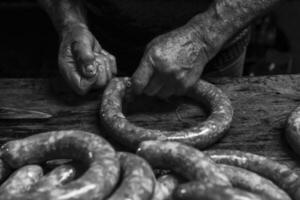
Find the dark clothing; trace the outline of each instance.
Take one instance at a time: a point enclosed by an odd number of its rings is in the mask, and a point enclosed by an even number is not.
[[[123,39],[129,40],[136,44],[143,44],[154,37],[183,25],[195,15],[206,10],[210,4],[211,0],[187,0],[189,1],[181,0],[86,0],[88,9],[95,15],[98,16],[98,22],[104,25],[107,32],[113,32]]]
[[[183,0],[103,0],[86,0],[86,5],[88,9],[88,14],[89,26],[104,49],[116,56],[120,75],[130,74],[134,72],[143,54],[145,47],[151,40],[159,35],[177,28],[183,25],[194,16],[208,9],[212,1],[210,0],[191,0],[187,1]],[[232,52],[223,51],[223,57],[219,59],[215,59],[211,62],[213,66],[207,68],[204,72],[220,71],[220,60],[222,61],[221,66],[230,65],[243,55],[248,42],[244,42],[244,46],[237,48]],[[244,34],[240,39],[246,40],[248,34]],[[223,63],[223,60],[227,60],[228,63]]]

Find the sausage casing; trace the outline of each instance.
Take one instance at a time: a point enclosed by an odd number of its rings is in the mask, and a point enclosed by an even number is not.
[[[107,141],[100,137],[83,131],[73,130],[66,131],[48,132],[39,134],[22,139],[8,142],[2,146],[2,158],[11,168],[18,168],[33,163],[42,163],[48,160],[59,159],[72,159],[88,165],[88,168],[82,176],[75,180],[69,183],[44,192],[33,192],[27,195],[26,198],[30,199],[59,200],[63,199],[64,200],[70,199],[74,200],[79,199],[86,199],[84,200],[97,199],[101,200],[106,197],[113,189],[117,183],[119,176],[119,162],[115,151]],[[19,199],[23,199],[26,197],[22,196]]]
[[[113,78],[110,82],[104,92],[102,99],[100,114],[101,123],[108,131],[113,138],[122,144],[136,151],[136,149],[140,142],[148,140],[161,140],[181,142],[202,149],[211,145],[224,136],[225,132],[229,129],[233,115],[233,109],[230,101],[226,95],[219,89],[210,83],[200,80],[187,93],[188,96],[202,102],[210,109],[211,113],[207,120],[203,122],[199,122],[196,126],[176,132],[172,131],[164,131],[144,128],[136,126],[128,121],[122,112],[122,102],[125,95],[133,96],[131,88],[129,86],[131,83],[129,78]]]

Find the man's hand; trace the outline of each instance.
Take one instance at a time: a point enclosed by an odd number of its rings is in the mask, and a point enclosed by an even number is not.
[[[116,62],[115,58],[110,54],[103,49],[101,47],[98,42],[85,25],[77,24],[65,29],[62,35],[59,53],[59,67],[60,71],[73,90],[78,94],[83,95],[87,93],[90,89],[95,88],[100,88],[106,85],[109,80],[117,73]]]
[[[199,78],[206,64],[215,54],[218,50],[212,46],[210,41],[206,40],[205,35],[200,35],[198,31],[194,30],[192,26],[185,26],[168,33],[160,36],[154,39],[148,46],[138,68],[133,76],[133,87],[137,94],[145,93],[150,96],[154,95],[162,98],[166,98],[172,95],[181,95],[185,93],[187,89],[194,85]]]

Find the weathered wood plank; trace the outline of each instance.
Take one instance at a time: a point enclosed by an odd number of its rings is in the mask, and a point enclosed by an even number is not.
[[[300,171],[300,164],[299,157],[296,156],[287,145],[284,136],[284,128],[286,119],[289,114],[300,102],[300,75],[285,76],[259,77],[230,79],[224,78],[211,80],[223,90],[231,98],[235,111],[234,120],[231,128],[226,137],[211,148],[235,149],[247,151],[267,156],[287,164],[292,167]],[[13,139],[45,131],[64,129],[79,129],[93,132],[99,134],[104,134],[99,125],[98,115],[100,92],[91,94],[87,97],[83,98],[75,96],[62,90],[54,93],[49,80],[39,79],[0,79],[0,106],[6,106],[29,109],[46,112],[52,114],[53,118],[46,120],[34,121],[30,120],[8,121],[0,121],[0,143]],[[139,125],[150,128],[170,129],[177,130],[191,125],[199,120],[204,120],[206,115],[201,108],[196,103],[186,99],[172,99],[167,102],[155,99],[142,97],[133,102],[129,103],[126,107],[128,118],[133,122]]]

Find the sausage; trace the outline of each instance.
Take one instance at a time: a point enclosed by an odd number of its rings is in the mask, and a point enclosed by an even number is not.
[[[194,182],[190,182],[183,184],[179,185],[175,190],[174,194],[173,195],[176,200],[200,200],[198,199],[205,200],[271,200],[257,194],[252,193],[236,188],[234,188],[226,186],[220,186],[218,185],[205,183],[201,181],[192,181]]]
[[[152,200],[170,200],[174,199],[172,197],[174,191],[177,186],[179,181],[175,176],[171,175],[164,175],[160,177],[157,180],[155,188],[155,191],[153,195]]]
[[[121,168],[122,174],[122,179],[120,185],[114,192],[107,200],[122,200],[126,199],[137,200],[150,200],[154,191],[155,181],[155,177],[153,172],[151,168],[147,162],[143,159],[135,155],[130,153],[120,152],[118,154],[120,161]]]
[[[140,145],[137,151],[137,154],[146,159],[150,164],[154,168],[165,168],[170,169],[184,178],[188,180],[198,180],[211,181],[217,185],[221,185],[230,186],[231,184],[228,178],[223,174],[219,170],[215,163],[207,156],[205,154],[194,148],[177,142],[157,141],[143,141]]]
[[[69,165],[71,163],[74,164],[74,162],[72,163],[72,159],[56,159],[54,160],[45,161],[47,162],[44,164],[44,168],[46,168],[46,169],[51,171],[52,170],[57,167],[61,165]]]
[[[225,132],[229,129],[233,115],[233,109],[230,101],[226,95],[219,89],[213,85],[200,79],[195,86],[188,91],[186,95],[204,103],[210,109],[211,113],[207,120],[203,122],[199,122],[196,126],[176,132],[174,131],[163,131],[139,127],[129,122],[122,112],[122,101],[125,96],[134,96],[130,86],[131,83],[129,78],[114,78],[109,83],[103,94],[100,112],[100,117],[102,125],[106,128],[113,138],[125,146],[134,150],[136,149],[140,142],[148,140],[158,140],[175,141],[187,144],[202,149],[207,147],[213,144],[224,136]]]
[[[300,199],[300,181],[299,177],[296,172],[295,172],[288,167],[277,162],[271,160],[265,157],[250,153],[240,151],[232,150],[216,150],[212,151],[206,151],[205,153],[211,157],[211,159],[218,163],[237,166],[254,172],[272,181],[281,188],[285,191],[294,199]]]
[[[273,200],[291,200],[291,199],[286,192],[281,189],[271,181],[262,177],[255,173],[241,168],[228,165],[218,164],[218,167],[222,173],[224,173],[230,180],[233,186],[242,189],[255,193],[261,194]]]
[[[300,155],[300,106],[298,106],[290,115],[288,118],[286,127],[285,136],[289,144],[295,152],[299,155]]]
[[[0,184],[4,183],[2,182],[5,181],[7,177],[11,172],[11,171],[7,165],[7,164],[2,161],[2,159],[0,159]]]
[[[106,197],[113,189],[117,183],[119,176],[119,162],[115,151],[105,139],[90,133],[76,130],[48,132],[28,137],[24,139],[8,142],[2,146],[1,150],[3,160],[12,168],[18,168],[31,163],[42,163],[48,160],[59,159],[63,158],[75,160],[85,164],[89,167],[83,175],[77,179],[67,184],[42,192],[32,192],[25,197],[20,195],[18,199],[28,199],[35,200],[37,199],[50,200],[86,199],[84,200],[96,199],[100,200]]]
[[[12,198],[17,195],[21,194],[29,190],[34,184],[38,182],[38,180],[42,177],[43,173],[43,171],[41,167],[37,165],[28,165],[19,169],[9,176],[7,180],[1,185],[0,190],[0,199],[11,198]]]
[[[72,180],[75,176],[76,172],[74,167],[70,165],[62,165],[57,167],[47,174],[41,178],[38,182],[31,190],[34,191],[43,192],[48,190],[52,190],[54,188],[58,186],[60,186]]]

